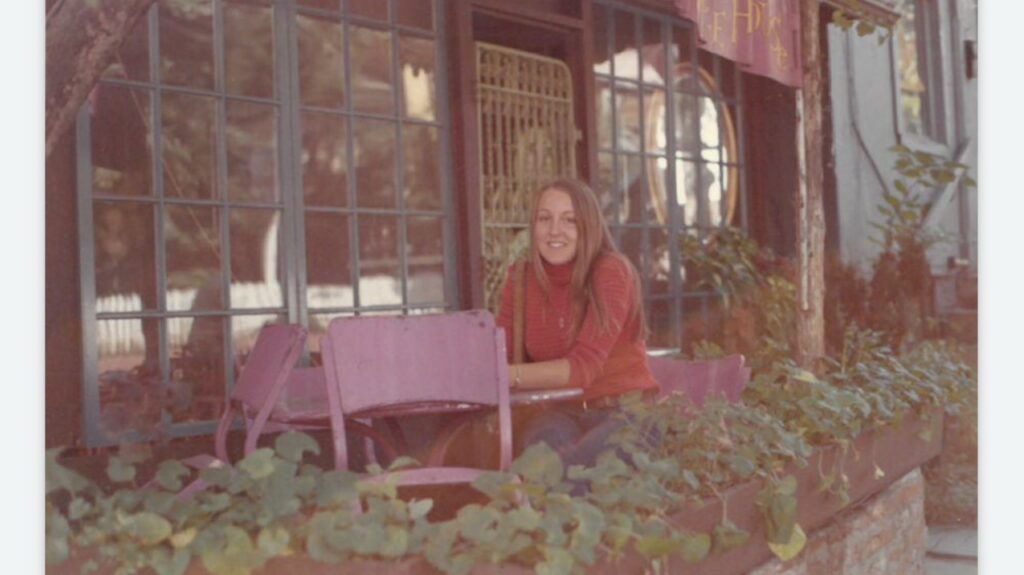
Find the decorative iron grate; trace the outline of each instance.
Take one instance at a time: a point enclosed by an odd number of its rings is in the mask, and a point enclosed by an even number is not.
[[[479,144],[484,227],[485,291],[488,309],[496,310],[507,267],[524,253],[529,243],[528,226],[529,195],[546,180],[576,175],[575,146],[580,136],[574,122],[572,81],[568,65],[558,60],[500,46],[477,42],[476,54],[480,136]]]

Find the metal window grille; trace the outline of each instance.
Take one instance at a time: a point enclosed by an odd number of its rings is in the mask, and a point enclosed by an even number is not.
[[[573,89],[570,72],[565,62],[510,48],[479,42],[476,46],[476,69],[479,95],[480,157],[480,180],[482,185],[486,300],[488,308],[495,309],[499,303],[501,286],[508,266],[525,252],[528,242],[529,195],[545,182],[560,176],[576,175],[575,146],[580,136],[574,124]]]

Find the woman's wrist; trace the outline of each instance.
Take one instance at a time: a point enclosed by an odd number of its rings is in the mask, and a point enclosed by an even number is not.
[[[512,389],[518,389],[521,385],[521,366],[517,364],[515,367],[515,375],[512,386],[511,385]]]

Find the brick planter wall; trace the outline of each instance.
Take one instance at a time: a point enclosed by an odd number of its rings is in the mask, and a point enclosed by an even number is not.
[[[916,469],[858,506],[843,512],[827,525],[808,534],[808,542],[801,554],[786,563],[775,559],[753,570],[750,575],[806,575],[827,574],[886,575],[890,574],[919,575],[924,574],[924,558],[926,546],[926,528],[924,516],[924,482],[920,469]]]

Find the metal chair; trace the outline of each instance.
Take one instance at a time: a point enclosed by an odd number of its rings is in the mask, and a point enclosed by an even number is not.
[[[438,315],[337,318],[331,322],[321,344],[328,389],[336,469],[349,469],[345,426],[354,418],[400,417],[428,413],[456,414],[498,412],[499,468],[506,470],[511,466],[512,431],[504,334],[488,311],[465,311]],[[444,452],[451,435],[443,430],[427,466],[393,472],[399,485],[426,485],[470,482],[486,470],[476,468],[443,466]]]

